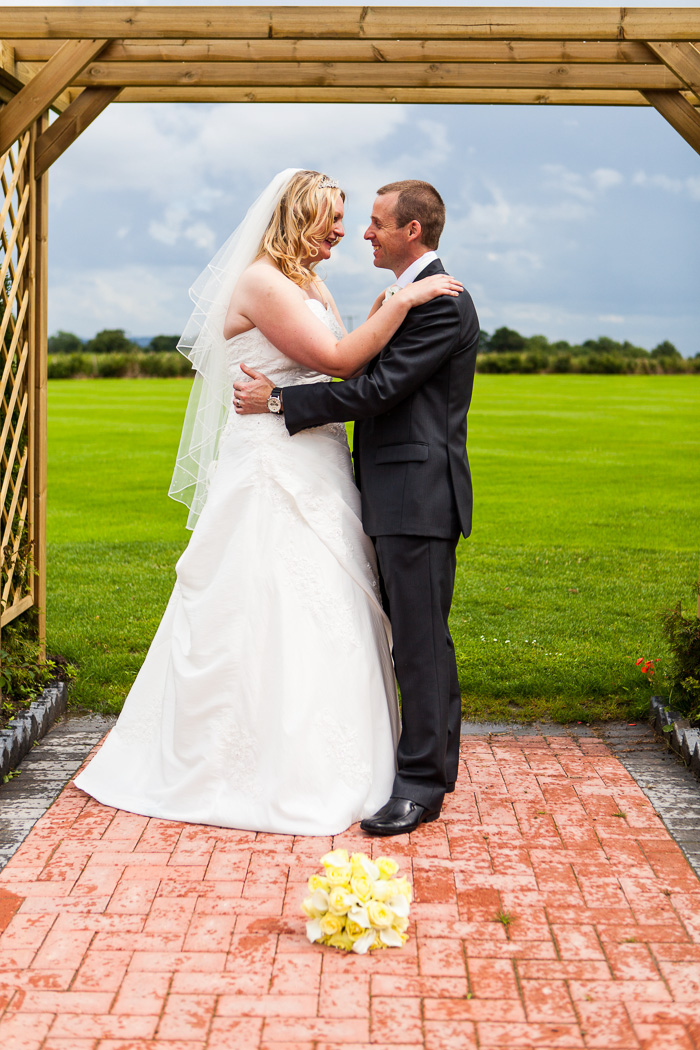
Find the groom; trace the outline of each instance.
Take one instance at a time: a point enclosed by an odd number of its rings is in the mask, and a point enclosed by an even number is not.
[[[467,414],[471,398],[479,334],[478,320],[470,295],[464,290],[457,297],[441,296],[410,310],[400,328],[359,377],[343,382],[290,386],[278,391],[259,373],[253,383],[235,385],[236,395],[245,397],[245,411],[282,410],[289,433],[335,421],[355,420],[353,457],[357,484],[361,491],[363,526],[376,545],[385,610],[392,623],[395,671],[402,698],[402,726],[392,798],[375,815],[360,822],[363,830],[374,835],[396,835],[438,818],[445,793],[453,791],[458,769],[461,704],[454,648],[447,623],[454,588],[457,540],[471,531],[472,487],[466,450]],[[432,185],[414,179],[380,187],[364,237],[373,245],[375,267],[393,270],[399,286],[445,271],[435,251],[446,219],[443,201]]]

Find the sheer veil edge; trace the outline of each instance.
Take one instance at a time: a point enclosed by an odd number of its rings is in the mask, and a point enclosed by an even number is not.
[[[189,359],[196,374],[187,407],[169,495],[189,508],[187,527],[193,529],[205,503],[209,483],[216,466],[220,437],[231,407],[232,393],[223,328],[228,305],[235,286],[242,273],[255,259],[263,236],[276,206],[292,176],[301,169],[289,167],[275,176],[248,210],[245,217],[195,281],[189,293],[195,305],[178,344],[178,350]]]

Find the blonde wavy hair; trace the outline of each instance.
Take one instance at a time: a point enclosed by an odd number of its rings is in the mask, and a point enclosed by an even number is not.
[[[334,217],[333,203],[338,195],[345,201],[345,192],[337,186],[323,185],[332,181],[323,173],[303,169],[292,176],[275,210],[259,247],[257,258],[268,255],[286,277],[302,288],[306,287],[316,279],[313,269],[316,263],[312,261],[305,266],[301,260],[312,259],[318,254],[318,243],[328,237],[332,230]]]

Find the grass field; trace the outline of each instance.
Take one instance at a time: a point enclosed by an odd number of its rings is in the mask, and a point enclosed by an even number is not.
[[[634,659],[666,656],[658,612],[679,599],[691,604],[700,544],[700,377],[479,375],[470,416],[469,446],[475,486],[475,516],[473,537],[461,543],[452,623],[467,717],[549,717],[565,721],[641,715],[650,691]],[[175,561],[186,543],[185,510],[166,495],[189,385],[183,380],[52,381],[49,391],[49,648],[81,666],[72,694],[74,703],[100,710],[118,710],[146,651],[172,587]]]

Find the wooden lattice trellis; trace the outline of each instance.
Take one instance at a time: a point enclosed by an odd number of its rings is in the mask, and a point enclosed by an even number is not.
[[[3,365],[0,380],[0,398],[2,425],[0,436],[0,454],[2,466],[2,484],[0,490],[0,624],[6,623],[33,603],[30,571],[30,553],[31,543],[28,517],[31,497],[31,473],[29,469],[29,384],[30,380],[29,295],[28,281],[30,201],[29,158],[30,134],[26,134],[6,155],[0,180],[4,199],[0,219],[0,237],[2,248],[0,267],[0,359]]]
[[[38,308],[44,297],[37,294],[37,225],[44,180],[35,180],[34,161],[34,144],[41,125],[26,132],[0,158],[0,629],[30,607],[37,606],[43,615],[45,593],[43,515],[37,512],[44,495],[45,456],[43,400],[45,393],[41,354],[35,352],[41,341],[36,339],[46,311]]]

